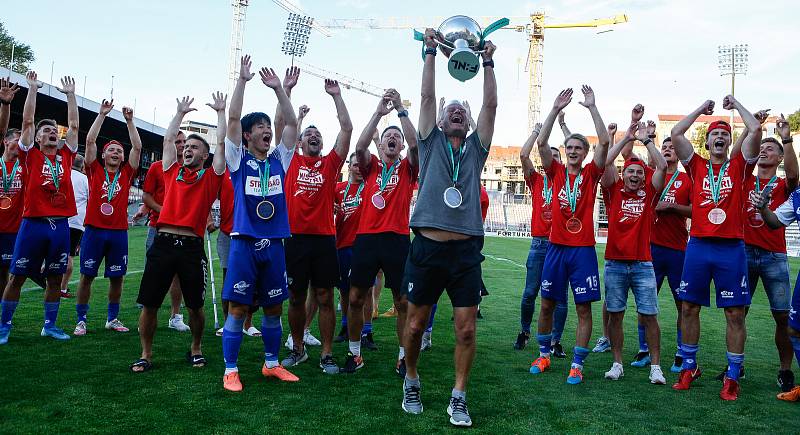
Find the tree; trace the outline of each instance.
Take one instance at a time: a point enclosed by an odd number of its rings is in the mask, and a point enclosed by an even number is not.
[[[709,158],[709,151],[705,148],[706,142],[706,138],[708,130],[708,124],[704,123],[696,127],[694,133],[691,138],[691,141],[694,146],[695,150],[697,154],[704,158]]]
[[[29,64],[34,61],[35,57],[32,48],[28,45],[18,41],[8,33],[2,22],[0,22],[0,63],[3,67],[8,68],[11,62],[12,48],[13,48],[14,59],[13,71],[24,74],[29,68]]]
[[[800,130],[800,109],[798,109],[798,110],[791,114],[787,116],[787,120],[789,123],[791,132],[799,132]]]

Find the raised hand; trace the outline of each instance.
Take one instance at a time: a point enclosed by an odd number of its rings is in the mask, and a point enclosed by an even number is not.
[[[427,48],[434,48],[434,49],[438,47],[438,43],[436,41],[436,31],[431,28],[426,28],[424,35],[424,40],[423,38],[424,43]]]
[[[723,109],[728,110],[733,110],[737,101],[733,95],[727,95],[723,100]]]
[[[791,139],[791,135],[790,126],[783,114],[781,114],[776,124],[776,129],[782,140],[786,140]]]
[[[464,100],[462,101],[462,105],[465,109],[468,116],[469,117],[471,118],[472,117],[471,113],[471,109],[469,105],[468,101]]]
[[[772,109],[765,109],[757,111],[753,114],[756,119],[763,125],[765,123],[769,116],[769,111]]]
[[[484,61],[488,61],[491,60],[496,50],[496,46],[489,40],[484,41],[484,49],[481,53],[481,55]]]
[[[384,95],[380,100],[376,109],[376,114],[381,115],[379,116],[384,116],[390,113],[393,107],[392,101],[392,97],[391,93],[392,89],[388,89]]]
[[[206,105],[213,109],[213,110],[217,112],[224,111],[226,107],[227,101],[227,95],[218,91],[213,93],[212,92],[212,97],[213,103],[206,103]]]
[[[29,87],[29,88],[34,87],[41,88],[43,85],[38,81],[38,77],[36,72],[32,70],[29,70],[26,74],[26,81]]]
[[[327,93],[332,96],[341,95],[341,90],[338,81],[330,79],[325,79],[325,83],[324,85],[326,93]]]
[[[587,108],[595,106],[595,95],[592,88],[587,85],[582,85],[581,90],[584,96],[584,101],[578,103]]]
[[[640,104],[636,104],[632,110],[631,115],[631,121],[634,122],[640,122],[643,116],[644,112],[644,106]]]
[[[636,122],[637,128],[637,130],[635,134],[635,138],[640,141],[643,142],[648,139],[647,128],[647,124],[644,122],[638,122],[637,124]]]
[[[611,140],[613,141],[617,131],[618,127],[616,123],[609,123],[607,127],[607,131]]]
[[[299,107],[298,112],[298,117],[296,118],[300,119],[304,118],[310,111],[310,109],[307,105],[303,105]]]
[[[69,76],[66,76],[61,79],[61,88],[57,87],[57,90],[65,94],[75,94],[75,79]]]
[[[284,89],[288,91],[295,87],[298,81],[300,73],[300,69],[296,65],[286,69],[285,76],[283,80],[283,85]]]
[[[186,96],[178,100],[176,97],[177,107],[177,112],[185,115],[186,114],[193,111],[196,111],[197,109],[190,107],[194,100],[195,99],[188,96]]]
[[[255,74],[250,72],[252,64],[251,59],[249,55],[241,56],[240,70],[239,74],[239,78],[245,81],[249,81],[253,78]]]
[[[0,102],[7,104],[10,104],[13,99],[15,94],[20,89],[17,83],[11,84],[10,77],[0,79]]]
[[[125,120],[128,121],[132,121],[134,117],[134,112],[132,108],[125,106],[122,109],[122,113]]]
[[[263,67],[259,72],[261,79],[263,84],[272,89],[276,89],[281,86],[281,81],[272,69],[265,67]]]
[[[565,122],[565,113],[562,111],[558,113],[558,120],[559,124],[564,124]]]
[[[625,133],[625,137],[627,140],[632,141],[636,139],[637,137],[637,132],[639,128],[639,123],[637,122],[632,122],[629,126]]]
[[[558,111],[564,111],[562,110],[569,105],[572,99],[573,90],[570,88],[560,91],[554,102],[553,108]]]
[[[538,136],[540,132],[542,127],[542,123],[537,123],[534,125],[533,132],[534,133]]]
[[[707,100],[701,105],[699,109],[702,115],[712,115],[714,111],[715,102],[712,100]]]
[[[648,120],[647,123],[647,131],[648,137],[651,137],[655,135],[656,128],[656,124],[653,120]]]
[[[109,114],[113,108],[113,99],[109,101],[110,100],[107,100],[103,99],[99,110],[99,114],[105,115],[104,116]]]

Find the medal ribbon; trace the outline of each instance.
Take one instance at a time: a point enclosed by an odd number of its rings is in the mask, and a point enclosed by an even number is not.
[[[455,159],[453,148],[451,143],[448,140],[448,145],[451,165],[453,186],[456,186],[457,181],[460,169],[460,164],[464,154],[465,150],[465,143],[460,147],[458,160]]]
[[[5,193],[9,193],[11,185],[16,174],[17,169],[19,166],[19,159],[16,160],[14,165],[9,176],[6,169],[5,162],[0,158],[0,166],[2,169],[2,179],[3,189]]]
[[[258,169],[260,181],[260,186],[263,198],[266,198],[268,195],[268,191],[269,189],[268,184],[270,176],[270,171],[271,167],[268,158],[264,161],[264,169],[262,172],[261,166],[257,160],[256,161]]]
[[[364,182],[363,181],[360,183],[355,196],[355,199],[350,202],[346,201],[347,195],[350,190],[351,182],[348,180],[344,193],[343,198],[343,202],[345,206],[353,204],[360,205],[360,196],[364,186]]]
[[[768,182],[764,187],[763,189],[760,186],[760,180],[758,176],[755,177],[756,191],[760,194],[764,192],[762,191],[768,186],[777,180],[777,175],[774,175]]]
[[[197,172],[197,179],[190,183],[185,180],[183,176],[185,168],[186,167],[182,166],[179,171],[179,173],[176,179],[176,181],[182,181],[188,184],[193,184],[199,181],[205,173],[206,169],[201,169],[201,170]]]
[[[708,177],[711,190],[712,198],[715,206],[719,203],[719,198],[721,187],[722,182],[724,175],[727,170],[729,164],[729,160],[722,164],[719,173],[717,177],[714,176],[713,171],[713,167],[709,159],[708,164]]]
[[[50,170],[51,176],[52,181],[56,191],[60,190],[59,189],[59,178],[57,169],[55,167],[47,156],[43,156],[46,158],[44,159]]]
[[[395,171],[395,167],[399,164],[400,160],[399,158],[387,169],[385,162],[381,169],[380,192],[381,194],[388,183],[392,173]]]
[[[545,175],[543,178],[543,182],[544,186],[543,193],[544,204],[545,206],[549,206],[552,200],[552,196],[553,192],[552,186],[548,186],[548,177]]]
[[[659,201],[664,201],[665,198],[669,190],[677,178],[679,171],[676,170],[661,193]]]
[[[573,184],[572,189],[570,189],[568,168],[565,167],[565,191],[573,216],[576,210],[577,202],[577,192],[578,194],[581,178],[582,168],[578,175],[575,178]]]
[[[111,202],[116,193],[121,170],[118,170],[115,175],[113,181],[109,182],[109,174],[106,168],[104,168],[106,184],[108,185],[107,199],[109,203]]]

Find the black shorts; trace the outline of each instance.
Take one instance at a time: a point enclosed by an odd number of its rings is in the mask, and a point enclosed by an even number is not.
[[[384,272],[384,286],[395,291],[402,290],[403,275],[410,244],[410,236],[389,232],[373,234],[363,234],[357,235],[353,246],[351,265],[350,282],[351,286],[366,289],[374,285],[376,275],[380,269]]]
[[[160,232],[156,236],[152,246],[147,252],[147,260],[138,295],[137,302],[142,305],[149,308],[156,308],[160,307],[170,287],[173,277],[177,274],[180,284],[185,306],[191,309],[199,309],[204,305],[207,277],[207,259],[202,238],[197,237],[181,236]]]
[[[315,288],[334,288],[339,282],[339,266],[334,236],[297,234],[293,234],[284,244],[285,250],[287,279],[290,292],[301,291],[307,291],[309,283]]]
[[[80,245],[84,231],[74,228],[70,228],[70,248],[69,253],[70,257],[78,256],[79,252]]]
[[[404,287],[407,291],[408,301],[416,305],[431,305],[436,304],[445,289],[454,307],[472,307],[480,304],[482,283],[481,262],[485,259],[481,253],[483,245],[483,237],[474,237],[464,240],[440,242],[429,239],[417,233],[411,245],[405,270]]]

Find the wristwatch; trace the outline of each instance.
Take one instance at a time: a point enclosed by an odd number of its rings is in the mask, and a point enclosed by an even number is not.
[[[482,64],[483,68],[490,67],[494,68],[495,65],[493,59],[489,59],[491,60],[485,61]]]
[[[408,111],[405,109],[397,112],[397,117],[399,118],[404,117],[408,117]]]

